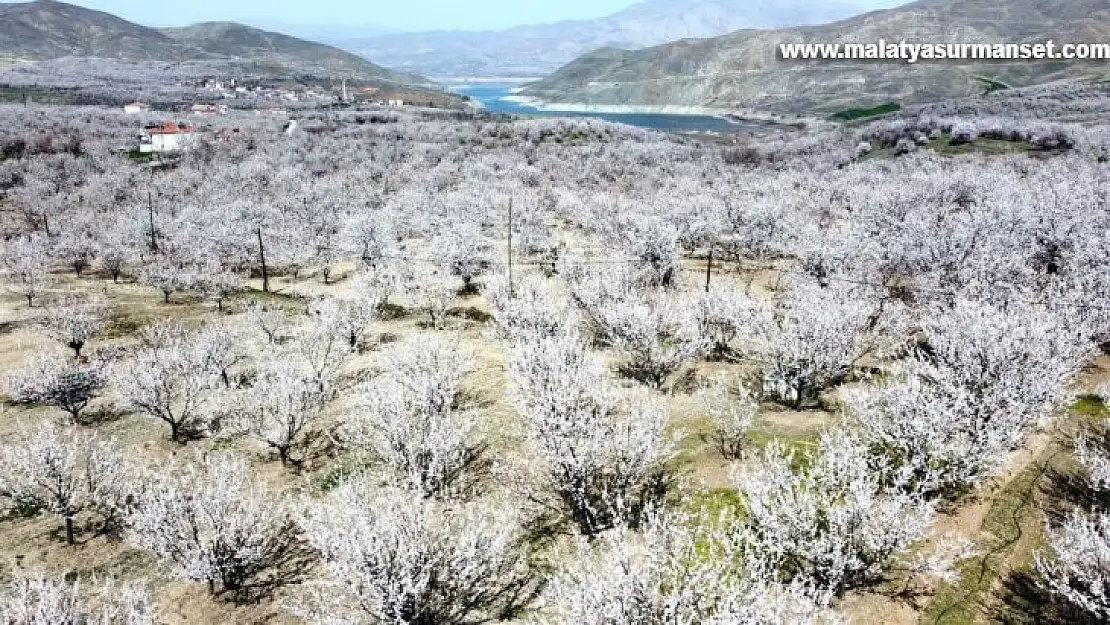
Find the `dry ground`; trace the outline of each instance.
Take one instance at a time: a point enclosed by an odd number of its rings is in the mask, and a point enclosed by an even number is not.
[[[936,539],[952,534],[974,540],[983,554],[964,565],[961,582],[909,600],[892,597],[901,580],[894,579],[884,591],[847,597],[840,606],[854,623],[965,623],[998,622],[997,614],[1009,614],[1012,622],[1037,622],[1037,617],[1018,618],[1011,573],[1028,570],[1032,552],[1042,544],[1042,511],[1052,505],[1053,496],[1045,490],[1046,474],[1067,456],[1060,425],[1033,436],[998,477],[945,513],[933,534]],[[56,518],[44,517],[0,519],[0,582],[23,570],[63,575],[103,574],[149,583],[161,621],[172,624],[247,623],[294,623],[276,602],[240,607],[211,599],[202,584],[176,581],[146,553],[102,536],[86,534],[77,546],[66,547]],[[489,310],[480,296],[461,300],[449,331],[475,354],[479,367],[467,384],[486,402],[487,429],[494,442],[494,454],[512,455],[518,435],[516,415],[505,399],[506,383],[503,348],[485,323],[475,320]],[[55,289],[96,294],[113,305],[113,326],[95,344],[132,342],[136,329],[158,318],[175,317],[190,322],[241,323],[240,315],[216,312],[214,305],[180,296],[167,306],[158,292],[132,284],[114,284],[98,277],[80,279],[58,274]],[[700,410],[699,391],[682,390],[668,397],[674,429],[682,434],[682,469],[688,488],[711,493],[730,488],[729,466],[708,441],[710,426]],[[14,295],[0,293],[0,381],[20,370],[34,353],[56,347],[34,325],[41,309],[30,309]],[[155,463],[182,450],[170,441],[162,424],[137,415],[114,414],[112,396],[97,401],[109,418],[95,428],[111,436],[140,461]],[[794,412],[768,405],[761,413],[753,440],[759,443],[778,437],[803,446],[840,421],[838,415],[821,411]],[[314,490],[334,464],[326,459],[298,474],[286,471],[261,449],[246,443],[208,440],[190,444],[199,448],[231,447],[251,457],[259,480],[293,493]],[[351,362],[347,374],[372,369],[383,344],[428,330],[422,313],[377,323],[372,330],[377,344]],[[8,406],[0,417],[0,440],[8,441],[61,414],[47,410]],[[344,280],[326,287],[317,278],[307,277],[297,281],[275,280],[275,291],[300,295],[342,294],[349,286]],[[772,271],[739,277],[724,267],[716,277],[718,287],[751,288],[757,291],[772,287],[776,277]],[[1083,376],[1081,391],[1087,392],[1110,377],[1110,359],[1103,358]],[[743,374],[745,366],[700,362],[693,377],[703,381],[721,373]],[[703,265],[691,262],[686,273],[692,289],[704,281]],[[284,295],[265,295],[255,291],[240,298],[284,299]],[[1069,428],[1081,417],[1073,416],[1063,421]],[[292,298],[285,300],[293,310],[302,305]]]

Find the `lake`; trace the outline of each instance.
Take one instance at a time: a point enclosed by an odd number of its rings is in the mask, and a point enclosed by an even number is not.
[[[534,107],[516,102],[506,101],[502,98],[512,95],[513,86],[484,84],[455,87],[453,91],[468,96],[484,105],[488,112],[521,116],[552,117],[592,118],[662,131],[682,133],[733,133],[751,129],[754,124],[713,116],[699,115],[624,113],[570,112],[540,110]]]

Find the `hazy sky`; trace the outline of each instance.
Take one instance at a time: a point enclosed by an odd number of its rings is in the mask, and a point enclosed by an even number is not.
[[[181,25],[202,21],[229,20],[283,22],[293,24],[336,25],[348,26],[372,24],[398,30],[463,29],[484,29],[505,28],[521,24],[601,17],[634,4],[634,0],[189,0],[182,2],[169,2],[161,0],[69,0],[75,4],[105,11],[148,25]]]
[[[255,23],[346,26],[375,25],[400,30],[462,29],[469,30],[499,29],[524,24],[541,23],[569,19],[589,19],[607,15],[634,4],[636,0],[186,0],[182,2],[169,2],[165,0],[68,0],[73,3],[109,12],[139,23],[156,26],[182,25],[202,21],[234,20]],[[897,0],[855,0],[856,4],[867,7],[889,6]]]

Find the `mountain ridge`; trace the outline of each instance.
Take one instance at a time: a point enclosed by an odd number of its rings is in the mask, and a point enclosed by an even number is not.
[[[555,70],[584,53],[601,47],[638,48],[686,38],[719,35],[747,26],[773,26],[817,22],[858,13],[862,10],[851,0],[822,3],[817,9],[804,0],[647,0],[608,16],[594,20],[573,20],[547,24],[519,26],[498,31],[436,31],[420,33],[399,33],[354,40],[334,40],[329,42],[397,69],[434,76],[540,76]]]
[[[1060,80],[1106,77],[1105,66],[1062,62],[962,62],[913,64],[864,61],[788,61],[778,58],[778,44],[890,41],[996,43],[1054,40],[1058,42],[1110,42],[1110,0],[921,0],[904,6],[872,12],[830,24],[771,30],[744,30],[711,39],[688,40],[632,51],[608,48],[585,54],[547,77],[525,87],[522,94],[545,102],[602,105],[674,105],[763,110],[785,113],[822,112],[894,102],[910,104],[979,95],[990,82],[1018,87]]]
[[[179,28],[158,29],[134,23],[106,12],[86,8],[56,0],[35,0],[30,2],[0,4],[0,56],[37,61],[45,61],[68,57],[89,57],[136,61],[154,61],[177,62],[209,61],[291,75],[309,75],[322,77],[383,80],[406,84],[427,83],[426,79],[392,71],[351,53],[329,46],[232,22],[207,22]]]

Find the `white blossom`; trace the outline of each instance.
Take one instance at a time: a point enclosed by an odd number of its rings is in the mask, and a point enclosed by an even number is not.
[[[64,520],[67,543],[75,543],[77,517],[85,512],[95,513],[103,523],[111,521],[118,513],[127,489],[124,462],[114,442],[92,434],[66,431],[50,426],[40,427],[29,438],[0,447],[0,493],[14,506],[42,507]]]
[[[512,514],[487,507],[444,508],[415,492],[397,489],[373,490],[368,481],[357,479],[340,486],[323,502],[309,502],[301,521],[307,540],[319,553],[330,578],[319,585],[308,585],[309,595],[293,604],[294,612],[314,623],[364,622],[368,619],[385,624],[451,623],[456,624],[479,623],[513,614],[528,603],[536,589]]]
[[[1057,528],[1049,527],[1046,532],[1052,555],[1037,554],[1036,567],[1047,587],[1052,591],[1097,619],[1110,619],[1110,515],[1104,512],[1091,515],[1073,513]]]
[[[151,551],[181,578],[207,582],[210,592],[230,595],[238,602],[265,595],[274,589],[298,578],[307,564],[299,535],[285,503],[248,474],[246,462],[225,454],[211,453],[182,462],[170,463],[144,475],[126,519],[126,541]]]
[[[717,376],[707,386],[703,402],[704,409],[714,428],[713,440],[718,450],[726,459],[733,460],[741,459],[749,444],[748,435],[753,425],[759,406],[752,391],[741,382],[735,392],[725,376]]]
[[[59,354],[47,354],[35,355],[25,369],[8,379],[9,393],[15,401],[30,404],[41,404],[56,407],[68,413],[74,423],[82,423],[84,413],[91,402],[99,396],[108,383],[104,365],[96,361],[81,363]]]
[[[154,622],[150,598],[145,590],[110,582],[84,587],[79,583],[72,584],[42,576],[28,576],[14,579],[5,590],[0,590],[0,625],[149,625]]]
[[[778,582],[774,571],[754,557],[738,556],[733,538],[713,528],[717,520],[672,513],[652,515],[639,536],[624,527],[592,541],[580,539],[574,558],[568,558],[568,569],[556,573],[544,597],[549,607],[536,621],[553,624],[607,625],[613,623],[662,624],[768,625],[780,623],[834,623],[839,621],[827,607],[828,598],[801,583],[785,585]]]
[[[80,358],[83,350],[89,340],[107,326],[110,309],[103,302],[95,300],[83,301],[71,298],[54,303],[47,307],[46,315],[43,321],[43,327],[50,336],[66,347],[74,350],[75,357]]]
[[[294,359],[264,360],[254,373],[252,384],[235,399],[233,429],[259,441],[277,453],[282,464],[299,464],[320,432],[316,430],[334,393],[330,385],[320,386],[312,370]]]
[[[22,239],[6,244],[6,250],[2,258],[5,267],[9,273],[11,283],[8,289],[24,298],[29,306],[33,305],[36,298],[40,296],[50,283],[49,268],[50,261],[47,251],[47,242],[44,237],[34,236],[27,239]]]
[[[574,336],[541,338],[514,346],[509,358],[509,369],[514,385],[512,398],[525,419],[525,430],[536,460],[528,464],[544,489],[553,492],[558,501],[549,505],[567,515],[583,534],[595,534],[623,521],[633,524],[640,515],[664,495],[672,480],[667,464],[676,454],[674,437],[666,431],[667,411],[661,401],[641,394],[624,397],[604,383],[602,370]]]
[[[145,334],[147,345],[141,348],[135,356],[122,362],[117,369],[115,381],[125,406],[169,424],[171,440],[181,443],[208,434],[214,425],[214,402],[220,386],[219,372],[212,369],[205,346],[177,324],[167,323],[149,328]]]
[[[461,386],[464,376],[474,370],[472,355],[451,342],[435,338],[419,337],[394,346],[383,357],[383,375],[359,389],[356,399],[356,411],[347,424],[345,437],[359,450],[366,450],[375,459],[385,464],[398,480],[426,496],[450,495],[467,487],[476,476],[472,474],[481,460],[485,444],[478,429],[480,413],[465,400]]]
[[[763,556],[788,579],[811,580],[818,588],[838,594],[855,587],[877,581],[898,556],[927,534],[934,515],[934,505],[907,483],[905,474],[869,460],[866,446],[840,431],[824,435],[817,450],[808,454],[799,473],[792,468],[796,456],[773,442],[752,466],[736,470],[735,479],[749,515],[743,527],[750,534],[751,548]]]
[[[694,304],[660,291],[645,296],[612,301],[599,308],[596,319],[602,329],[602,336],[615,347],[627,353],[630,359],[623,368],[626,374],[655,388],[660,388],[669,377],[705,353],[708,346],[694,315]]]

